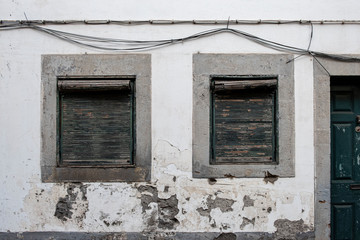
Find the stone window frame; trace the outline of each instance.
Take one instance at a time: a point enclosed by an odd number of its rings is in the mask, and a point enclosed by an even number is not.
[[[328,59],[320,59],[313,62],[314,90],[314,135],[315,157],[315,201],[314,205],[315,209],[315,235],[319,237],[319,239],[330,239],[331,227],[330,229],[331,215],[331,195],[330,191],[331,187],[331,161],[330,157],[331,151],[330,139],[331,141],[330,123],[331,119],[330,106],[330,80],[331,76],[360,76],[360,62],[344,62]],[[360,58],[360,55],[350,55],[354,57]]]
[[[86,54],[82,55],[42,55],[42,76],[41,129],[41,176],[43,182],[107,182],[124,181],[128,182],[139,181],[150,181],[151,175],[151,55],[147,54]],[[58,106],[57,99],[58,94],[57,83],[57,78],[66,76],[90,77],[113,76],[135,77],[136,100],[135,125],[135,142],[136,144],[134,157],[135,167],[59,167],[57,163],[57,110]]]
[[[294,70],[293,55],[287,54],[193,54],[193,145],[193,178],[200,178],[248,177],[263,177],[268,173],[282,177],[295,177],[295,126],[294,122],[295,118],[294,113],[295,108],[294,91]],[[277,164],[245,164],[210,165],[210,82],[212,76],[273,76],[278,79],[277,120]]]

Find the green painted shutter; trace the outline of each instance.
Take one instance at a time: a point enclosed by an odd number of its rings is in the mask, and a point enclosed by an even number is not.
[[[133,149],[134,145],[133,134],[133,116],[134,100],[133,83],[128,80],[63,80],[58,82],[59,94],[59,163],[63,166],[123,166],[133,164]]]
[[[212,164],[230,164],[253,163],[274,163],[275,159],[275,137],[276,133],[275,128],[276,84],[276,79],[264,80],[239,80],[241,81],[219,79],[212,82],[212,115],[211,113],[212,124],[211,132],[212,138]]]

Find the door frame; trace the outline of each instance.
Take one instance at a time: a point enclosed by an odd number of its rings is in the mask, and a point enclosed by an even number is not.
[[[330,76],[360,76],[360,62],[343,62],[326,59],[314,59],[313,65],[314,77],[314,130],[315,160],[315,192],[314,201],[315,232],[316,240],[330,240],[331,205],[330,184],[330,168],[331,161],[330,157],[331,151],[330,138],[331,140],[330,125],[331,118],[330,113]],[[360,55],[350,55],[354,57],[360,58]]]

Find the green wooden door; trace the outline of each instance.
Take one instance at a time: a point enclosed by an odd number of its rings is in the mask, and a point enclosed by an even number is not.
[[[332,82],[331,91],[331,213],[332,217],[331,226],[331,233],[332,239],[341,240],[349,239],[360,240],[360,85],[348,85],[346,79],[337,79]]]

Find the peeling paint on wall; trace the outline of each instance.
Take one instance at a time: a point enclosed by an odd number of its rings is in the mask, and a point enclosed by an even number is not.
[[[67,188],[67,195],[64,197],[60,197],[59,200],[56,205],[56,208],[54,216],[63,221],[67,221],[67,220],[72,218],[73,212],[78,212],[76,213],[82,212],[81,214],[77,214],[76,218],[78,222],[82,222],[88,209],[88,204],[86,194],[86,185],[80,184],[70,184]]]
[[[240,226],[240,229],[244,229],[246,225],[247,226],[249,224],[250,224],[254,225],[255,223],[255,217],[251,219],[249,219],[245,217],[243,217],[243,220]]]
[[[254,200],[252,199],[247,195],[245,195],[243,199],[243,203],[244,203],[242,210],[244,210],[245,207],[253,207],[254,205]]]
[[[274,222],[274,225],[277,229],[275,233],[276,239],[283,239],[285,238],[291,240],[303,239],[305,238],[300,238],[304,233],[312,231],[313,229],[306,225],[302,219],[294,221],[291,221],[287,219],[279,219]]]
[[[308,219],[311,211],[307,204],[312,200],[312,195],[300,192],[301,197],[296,193],[289,194],[279,193],[275,194],[265,188],[253,189],[240,185],[232,184],[237,179],[219,179],[215,185],[208,185],[207,179],[196,181],[183,175],[178,175],[174,183],[173,176],[166,174],[164,178],[150,184],[136,183],[132,184],[124,183],[108,183],[84,184],[78,183],[56,184],[48,184],[46,188],[41,188],[34,184],[25,202],[25,211],[33,213],[28,220],[32,222],[29,229],[44,229],[48,226],[53,226],[52,231],[58,229],[54,226],[60,226],[64,229],[82,229],[82,231],[99,231],[103,232],[112,231],[116,232],[129,230],[134,231],[139,231],[145,234],[162,231],[169,231],[184,232],[188,229],[203,229],[208,232],[215,231],[235,232],[240,231],[260,231],[266,228],[275,231],[282,226],[278,220],[277,211],[283,212],[284,218],[292,219],[296,215],[302,222],[310,228],[303,228],[304,232],[312,231],[311,224]],[[47,214],[38,206],[43,206],[47,209],[53,209],[52,215]],[[260,178],[259,184],[265,185]],[[63,216],[60,210],[65,210]],[[274,225],[275,220],[279,225]],[[58,216],[54,216],[56,211]]]
[[[148,218],[148,224],[150,228],[157,227],[161,229],[174,229],[180,223],[175,216],[179,213],[178,204],[178,200],[174,194],[169,198],[165,199],[159,198],[158,194],[158,190],[154,187],[150,186],[141,186],[137,188],[141,193],[141,202],[144,215],[148,213],[147,210],[151,210]]]
[[[269,183],[269,182],[273,184],[278,180],[279,176],[272,174],[268,171],[266,171],[265,174],[264,181],[265,183]]]
[[[228,212],[233,210],[233,208],[231,207],[234,203],[235,201],[231,199],[229,199],[221,198],[215,195],[215,197],[211,196],[208,196],[205,203],[206,206],[202,207],[196,209],[202,217],[203,216],[208,217],[210,223],[212,220],[211,216],[210,214],[213,209],[218,208],[219,208],[221,212]]]

